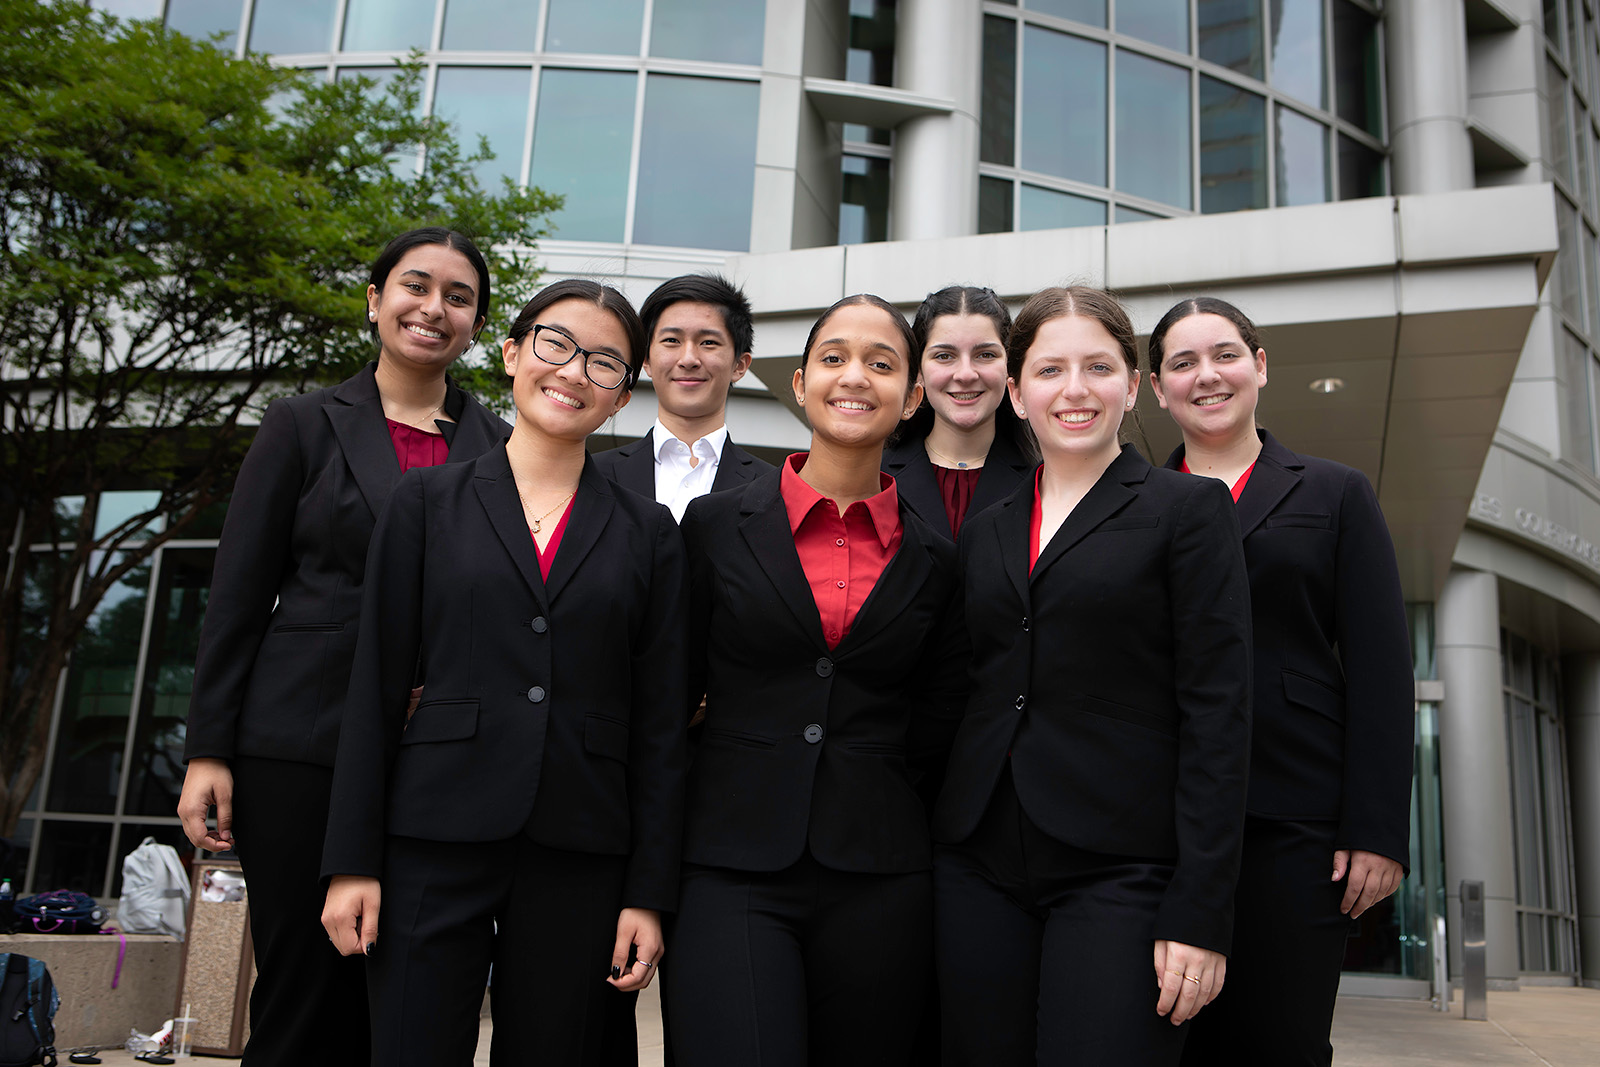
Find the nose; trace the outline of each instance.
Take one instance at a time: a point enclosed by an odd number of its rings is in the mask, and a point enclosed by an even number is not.
[[[839,379],[840,383],[856,388],[865,387],[868,383],[868,379],[863,361],[857,357],[848,360],[841,370]]]
[[[683,346],[683,350],[678,360],[678,365],[683,367],[692,368],[698,367],[700,363],[699,353],[695,345],[690,344]]]
[[[427,294],[422,303],[421,309],[423,314],[431,318],[440,318],[443,313],[443,297],[440,291],[432,290]]]
[[[957,362],[952,379],[952,383],[964,386],[975,384],[979,381],[979,376],[970,356],[962,356]]]
[[[1088,394],[1088,376],[1084,370],[1072,366],[1065,375],[1062,387],[1064,395],[1075,398],[1084,396]]]
[[[564,382],[575,387],[582,387],[588,385],[584,356],[575,353],[568,361],[557,368],[558,377]]]
[[[1201,358],[1199,365],[1199,369],[1196,380],[1199,384],[1206,385],[1214,384],[1221,380],[1217,364],[1209,358]]]

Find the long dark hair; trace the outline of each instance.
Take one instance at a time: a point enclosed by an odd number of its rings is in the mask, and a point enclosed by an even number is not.
[[[806,339],[802,354],[801,372],[803,376],[810,353],[818,338],[823,327],[835,313],[846,307],[860,305],[871,306],[883,311],[895,325],[905,346],[908,372],[907,394],[915,380],[914,362],[915,344],[911,329],[904,316],[897,308],[880,297],[870,294],[856,294],[840,299],[823,312],[815,322]]]
[[[555,282],[543,288],[526,303],[510,328],[509,339],[519,345],[537,322],[539,316],[549,307],[561,300],[571,298],[582,299],[612,314],[623,327],[629,342],[629,374],[623,388],[630,389],[637,380],[647,352],[646,335],[639,316],[627,298],[615,288],[588,279],[574,278]]]
[[[434,226],[414,229],[400,234],[390,240],[373,263],[369,277],[370,284],[381,294],[388,277],[405,254],[418,246],[441,245],[461,253],[473,268],[478,278],[477,305],[477,317],[480,322],[486,322],[491,300],[491,286],[488,266],[482,254],[470,238],[463,234],[445,227]],[[378,326],[375,320],[368,324],[373,339],[378,339]],[[473,341],[478,338],[475,331]]]
[[[1149,339],[1149,369],[1152,376],[1159,377],[1161,363],[1164,357],[1165,336],[1176,323],[1192,315],[1213,314],[1224,318],[1236,328],[1251,357],[1264,348],[1257,329],[1253,323],[1240,309],[1228,302],[1214,297],[1194,297],[1179,302],[1165,313],[1154,328]]]
[[[1137,375],[1140,369],[1136,336],[1128,314],[1116,297],[1108,291],[1087,286],[1075,285],[1045,289],[1033,295],[1018,313],[1007,349],[1008,371],[1012,378],[1019,379],[1026,354],[1035,341],[1038,331],[1048,322],[1068,316],[1078,316],[1097,322],[1109,333],[1117,345],[1129,376]],[[1120,439],[1131,440],[1131,429],[1143,437],[1143,427],[1136,407],[1124,413],[1119,432]],[[1030,445],[1034,445],[1032,431],[1024,425]]]
[[[950,286],[928,295],[918,308],[912,324],[914,361],[919,371],[933,326],[939,318],[949,315],[975,314],[987,317],[993,323],[1002,349],[1007,346],[1012,328],[1012,319],[1008,308],[993,290],[985,287]],[[1005,395],[994,413],[996,438],[1005,438],[1021,455],[1030,456],[1032,447],[1026,427],[1017,417]],[[916,412],[898,427],[889,440],[890,447],[909,441],[924,441],[937,418],[925,391],[924,397]]]

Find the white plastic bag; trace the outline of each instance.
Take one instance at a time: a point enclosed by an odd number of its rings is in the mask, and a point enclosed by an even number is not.
[[[184,940],[190,892],[189,883],[174,848],[157,843],[152,837],[146,837],[140,846],[124,858],[122,892],[117,917],[120,928],[127,933],[168,934]]]

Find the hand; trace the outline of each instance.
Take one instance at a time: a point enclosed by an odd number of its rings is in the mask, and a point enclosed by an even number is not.
[[[1159,1016],[1169,1016],[1173,1025],[1179,1025],[1196,1015],[1221,992],[1225,980],[1226,959],[1222,954],[1173,941],[1157,940],[1154,944],[1154,962],[1157,984],[1161,991],[1156,1009]]]
[[[409,722],[414,714],[420,702],[424,687],[419,685],[415,687],[411,690],[410,698],[405,713],[406,722]]]
[[[1379,854],[1358,850],[1337,850],[1335,854],[1331,881],[1338,882],[1348,874],[1348,882],[1339,910],[1354,919],[1378,902],[1395,892],[1403,878],[1403,867],[1399,862]]]
[[[214,852],[224,852],[234,848],[231,829],[233,798],[233,781],[230,768],[224,760],[215,758],[196,758],[189,761],[177,808],[186,836],[195,847]],[[207,811],[213,804],[217,810],[217,828],[213,833],[206,825]]]
[[[380,880],[371,877],[336,874],[331,880],[322,915],[322,923],[335,947],[341,955],[370,954],[377,940],[381,893]]]
[[[647,909],[623,908],[619,916],[616,941],[613,954],[611,975],[605,980],[622,992],[642,989],[649,985],[664,951],[664,946],[659,912]],[[629,966],[630,956],[636,961]]]

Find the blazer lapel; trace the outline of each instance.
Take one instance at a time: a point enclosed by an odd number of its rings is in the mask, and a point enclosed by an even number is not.
[[[449,449],[448,462],[474,459],[483,454],[507,436],[505,424],[451,381],[447,381],[446,410],[455,421],[435,420],[439,429],[446,437]]]
[[[1236,504],[1242,536],[1248,537],[1300,481],[1299,472],[1304,466],[1299,457],[1280,443],[1265,429],[1257,429],[1263,447]],[[1185,446],[1179,445],[1169,456],[1164,464],[1168,469],[1181,470],[1185,459]]]
[[[381,401],[374,378],[376,364],[369,364],[366,368],[334,389],[333,400],[322,405],[357,485],[374,518],[380,514],[400,475],[399,463],[384,418]]]
[[[903,536],[900,545],[859,610],[847,634],[836,651],[841,654],[845,647],[864,640],[896,619],[901,606],[909,602],[927,579],[933,568],[925,538],[933,532],[917,522],[914,516],[908,520],[902,505]]]
[[[936,476],[921,439],[915,439],[896,446],[892,451],[885,454],[884,470],[895,478],[898,495],[926,523],[946,539],[955,540],[937,482]]]
[[[621,454],[616,470],[618,484],[651,500],[656,499],[653,429],[639,440],[623,446],[618,450]]]
[[[1023,481],[1034,466],[1007,438],[997,436],[990,449],[967,510],[967,515],[974,515],[1007,496],[1016,486],[1019,481]]]
[[[754,477],[754,458],[736,445],[730,439],[725,441],[722,454],[710,491],[715,492],[727,490],[748,482]]]
[[[491,524],[545,613],[549,611],[549,600],[541,574],[537,555],[503,443],[478,459],[474,487]]]
[[[1142,481],[1149,464],[1129,446],[1124,446],[1124,450],[1077,505],[1046,546],[1042,546],[1029,580],[1036,580],[1046,569],[1097,527],[1137,497],[1137,492],[1124,483],[1129,480]]]
[[[1030,606],[1028,558],[1031,528],[1033,488],[1029,481],[1024,481],[1002,505],[994,525],[997,552],[1006,573],[1025,606]]]
[[[759,567],[774,587],[807,636],[825,650],[820,614],[796,550],[787,512],[779,487],[779,476],[776,472],[753,483],[746,492],[741,510],[748,516],[740,523],[740,532],[749,546]]]
[[[587,457],[572,510],[550,569],[550,576],[546,587],[551,603],[555,600],[599,539],[615,508],[615,499],[605,479],[596,468],[592,459]]]

